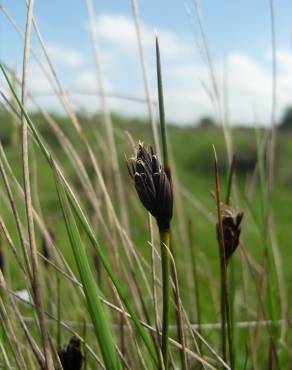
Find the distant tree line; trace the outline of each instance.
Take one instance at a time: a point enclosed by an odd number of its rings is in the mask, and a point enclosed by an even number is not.
[[[280,129],[287,130],[292,130],[292,105],[286,108],[279,121],[278,126]],[[198,127],[205,128],[209,128],[214,127],[216,126],[216,122],[212,117],[208,116],[203,116],[198,122]]]

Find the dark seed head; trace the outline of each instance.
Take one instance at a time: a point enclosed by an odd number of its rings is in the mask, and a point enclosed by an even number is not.
[[[225,204],[222,204],[221,208],[222,220],[223,233],[224,245],[225,259],[226,263],[227,263],[237,248],[239,244],[239,240],[241,231],[240,225],[243,217],[243,212],[238,212],[233,209]],[[220,238],[219,227],[218,222],[216,227],[217,231],[217,239],[220,244]]]
[[[51,259],[50,246],[48,241],[43,235],[42,240],[42,251],[43,255],[46,259],[44,260],[44,264],[47,268],[49,265],[49,264],[47,260],[49,260]],[[48,231],[52,240],[55,241],[55,235],[54,231],[50,228],[48,228]]]
[[[81,370],[82,366],[83,358],[83,356],[80,349],[80,341],[77,337],[73,336],[70,340],[68,346],[67,344],[67,348],[62,349],[59,353],[59,357],[64,370]]]
[[[134,182],[136,190],[141,201],[145,208],[156,218],[158,226],[160,230],[168,230],[170,226],[170,222],[172,217],[173,205],[173,195],[170,169],[164,169],[160,163],[159,159],[150,146],[147,150],[143,144],[139,142],[136,155],[127,161],[128,171]]]

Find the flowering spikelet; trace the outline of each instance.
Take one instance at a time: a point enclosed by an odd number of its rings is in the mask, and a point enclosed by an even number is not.
[[[63,368],[65,370],[81,370],[82,366],[83,358],[83,356],[80,349],[80,341],[77,337],[73,336],[70,340],[68,345],[66,349],[62,349],[59,353],[59,357]]]
[[[241,231],[240,225],[243,217],[243,213],[236,211],[227,205],[222,203],[221,207],[222,223],[223,230],[224,246],[225,258],[226,264],[230,258],[237,248],[239,244],[239,239]],[[217,239],[220,244],[219,226],[217,222]]]
[[[159,160],[153,150],[151,146],[146,149],[143,143],[139,142],[136,155],[127,161],[127,165],[129,173],[134,182],[136,190],[141,201],[144,206],[156,219],[160,231],[169,230],[173,209],[173,196],[171,176],[169,168],[164,169],[161,165]]]

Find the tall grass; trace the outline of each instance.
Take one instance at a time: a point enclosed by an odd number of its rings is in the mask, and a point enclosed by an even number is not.
[[[33,1],[28,1],[26,29],[24,33],[2,5],[0,9],[24,42],[23,71],[22,78],[17,77],[14,70],[0,61],[0,67],[8,92],[1,91],[3,127],[10,122],[9,136],[11,145],[4,142],[4,129],[0,127],[0,162],[1,190],[0,229],[2,234],[0,288],[0,369],[62,369],[60,354],[73,335],[79,341],[85,369],[231,369],[287,369],[291,361],[289,290],[283,278],[290,275],[278,245],[280,223],[274,217],[274,200],[278,195],[274,169],[277,162],[276,141],[276,50],[273,0],[271,6],[273,53],[273,96],[272,131],[255,131],[257,158],[252,178],[247,178],[248,197],[242,190],[243,177],[236,176],[236,166],[233,159],[237,139],[228,125],[209,45],[199,1],[195,1],[203,54],[209,70],[214,108],[223,130],[223,141],[218,128],[210,130],[169,128],[167,133],[162,80],[162,72],[158,40],[156,46],[158,107],[154,104],[142,39],[138,0],[131,1],[143,78],[150,124],[132,125],[128,122],[121,122],[111,115],[94,25],[95,13],[92,0],[87,5],[99,96],[102,108],[101,116],[90,119],[78,116],[51,59],[38,25],[33,16]],[[65,119],[46,112],[28,88],[29,54],[39,64],[66,113]],[[244,209],[245,215],[240,244],[229,262],[226,258],[226,247],[223,206]],[[128,149],[128,141],[144,140],[142,153],[150,162],[138,156],[132,175],[140,198],[150,213],[146,214],[135,196],[126,175],[122,156]],[[44,60],[29,46],[32,28],[45,56]],[[215,160],[215,187],[212,159],[212,140],[221,156]],[[154,183],[145,182],[148,192],[141,194],[140,181],[147,175]],[[159,209],[151,207],[153,184],[157,193]],[[37,105],[38,114],[29,114],[27,107],[30,101]],[[156,107],[159,112],[161,146],[155,119]],[[21,138],[15,135],[15,124],[22,128]],[[154,143],[155,151],[146,151],[148,141]],[[207,194],[210,188],[215,188],[215,201]],[[186,229],[184,219],[190,219],[188,236]],[[150,175],[144,168],[149,162],[152,166]],[[206,153],[200,143],[205,134]],[[126,96],[133,105],[138,98]],[[152,215],[156,218],[158,228],[153,227]],[[172,199],[174,195],[174,216],[172,220]],[[197,155],[197,160],[183,155]],[[47,250],[39,248],[43,241]]]

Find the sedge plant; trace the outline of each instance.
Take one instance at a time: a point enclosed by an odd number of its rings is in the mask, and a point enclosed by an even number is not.
[[[218,221],[216,226],[218,243],[219,245],[221,286],[221,340],[223,360],[226,360],[226,338],[228,343],[230,365],[233,370],[235,367],[232,322],[230,302],[230,291],[229,291],[227,270],[228,264],[233,254],[236,250],[239,244],[239,239],[241,231],[241,227],[240,227],[243,216],[243,212],[238,212],[229,206],[231,185],[229,184],[226,198],[227,202],[223,204],[220,200],[220,183],[218,169],[218,162],[216,152],[214,147],[215,162],[214,160],[215,168],[215,177],[216,201]],[[232,181],[232,177],[230,175],[230,181]],[[226,331],[226,325],[227,327],[227,334]]]
[[[163,166],[160,162],[152,147],[146,148],[142,142],[139,142],[136,154],[127,161],[127,165],[129,173],[134,182],[136,190],[141,201],[144,206],[156,219],[160,235],[161,253],[162,277],[163,310],[162,321],[162,333],[161,348],[165,370],[168,369],[168,345],[169,323],[170,301],[170,272],[171,264],[169,252],[171,235],[170,230],[170,224],[173,212],[173,194],[171,173],[169,164],[168,155],[166,129],[164,107],[162,83],[160,56],[158,39],[156,37],[156,49],[157,71],[159,106],[163,158]]]

